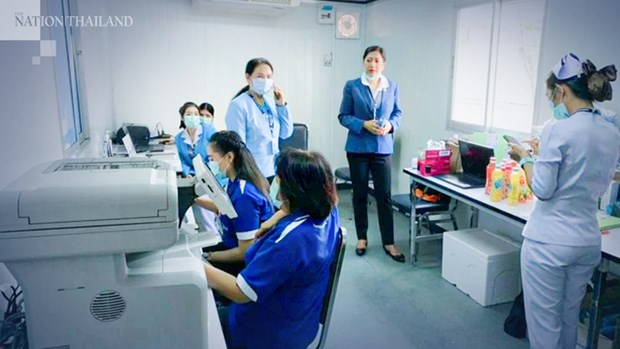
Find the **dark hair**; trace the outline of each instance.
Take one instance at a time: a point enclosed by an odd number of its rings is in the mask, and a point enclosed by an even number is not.
[[[363,60],[365,60],[366,56],[372,52],[376,51],[380,53],[384,61],[386,60],[384,49],[380,46],[376,45],[374,45],[366,48],[363,55]]]
[[[276,162],[277,174],[280,179],[280,191],[283,198],[288,201],[288,206],[290,211],[300,210],[304,213],[316,219],[323,219],[327,217],[338,202],[335,185],[330,165],[326,159],[318,152],[290,148],[279,154]]]
[[[253,73],[257,67],[263,64],[264,64],[268,65],[271,69],[273,72],[273,67],[271,63],[266,59],[261,57],[257,57],[259,58],[254,58],[247,62],[245,70],[245,74],[249,75],[253,74]],[[249,85],[247,85],[241,89],[233,98],[233,99],[246,92],[249,90]]]
[[[565,85],[572,90],[576,97],[591,102],[594,100],[601,102],[612,99],[612,89],[610,81],[615,81],[616,77],[616,69],[614,65],[607,66],[597,71],[593,63],[587,60],[582,65],[583,73],[577,76],[562,80],[558,79],[552,72],[548,77],[546,81],[546,87],[550,90],[554,90],[556,85]]]
[[[212,135],[209,142],[216,152],[224,155],[230,152],[234,155],[233,168],[235,169],[237,178],[245,180],[250,182],[260,190],[265,197],[269,200],[269,183],[260,171],[252,155],[238,133],[234,131],[219,131]]]
[[[203,102],[198,108],[199,111],[203,110],[207,110],[214,118],[215,115],[215,111],[213,105],[207,102]]]
[[[190,107],[196,107],[199,111],[198,105],[197,105],[193,102],[186,102],[179,108],[179,112],[181,119],[179,128],[181,128],[185,129],[186,127],[184,123],[183,118],[185,111]]]

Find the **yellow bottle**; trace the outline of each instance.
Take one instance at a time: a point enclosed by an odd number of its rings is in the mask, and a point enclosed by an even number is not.
[[[508,195],[507,199],[509,205],[516,205],[519,203],[520,183],[521,178],[518,166],[512,169],[510,176],[510,182]]]
[[[529,187],[527,183],[527,180],[525,172],[522,168],[518,167],[520,177],[519,182],[519,203],[526,203],[528,199],[528,196],[530,191]]]
[[[504,175],[501,168],[496,167],[492,175],[492,184],[490,192],[490,200],[496,202],[501,201],[503,197]]]

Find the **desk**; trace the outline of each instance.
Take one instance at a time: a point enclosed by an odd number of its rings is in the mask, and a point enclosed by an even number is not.
[[[494,202],[490,201],[489,196],[484,194],[484,188],[468,189],[463,189],[437,178],[428,176],[422,176],[416,169],[406,168],[402,171],[410,176],[413,183],[419,183],[445,194],[472,207],[474,210],[472,222],[476,225],[478,209],[486,212],[500,219],[523,225],[525,224],[533,207],[533,202],[517,205],[508,205],[506,200],[499,202]],[[410,261],[415,264],[416,256],[416,243],[430,240],[441,239],[443,234],[435,234],[431,236],[416,236],[417,226],[418,223],[416,219],[410,219]],[[416,210],[415,205],[411,205],[411,217],[416,217]]]
[[[508,205],[506,201],[492,202],[484,192],[484,188],[472,189],[463,189],[441,180],[433,177],[423,176],[416,170],[411,168],[406,168],[402,171],[410,176],[413,183],[420,183],[447,195],[470,206],[476,210],[481,210],[501,219],[519,224],[525,225],[533,208],[533,202],[514,206]],[[588,336],[587,349],[597,348],[601,320],[600,307],[600,299],[603,292],[604,285],[609,269],[609,262],[620,263],[620,228],[610,230],[608,234],[602,235],[602,261],[593,276],[594,290],[592,299],[591,318],[588,329]],[[435,234],[438,236],[416,236],[417,226],[415,205],[411,204],[410,232],[410,260],[413,265],[416,259],[415,244],[419,242],[442,238],[442,234]],[[475,218],[478,212],[473,212]],[[474,219],[474,225],[478,220]]]

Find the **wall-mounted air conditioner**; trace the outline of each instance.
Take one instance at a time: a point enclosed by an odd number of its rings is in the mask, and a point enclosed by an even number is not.
[[[193,8],[215,13],[225,13],[246,15],[259,16],[267,16],[271,17],[284,15],[291,9],[297,8],[300,4],[300,0],[192,0],[192,6]]]

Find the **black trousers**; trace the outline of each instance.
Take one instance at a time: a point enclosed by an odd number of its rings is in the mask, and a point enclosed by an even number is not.
[[[365,154],[347,153],[347,157],[350,171],[353,190],[353,205],[356,230],[358,239],[362,239],[367,240],[368,222],[368,188],[369,174],[371,172],[374,186],[374,191],[377,204],[379,226],[383,245],[390,245],[394,243],[394,233],[393,212],[391,206],[391,155]]]

